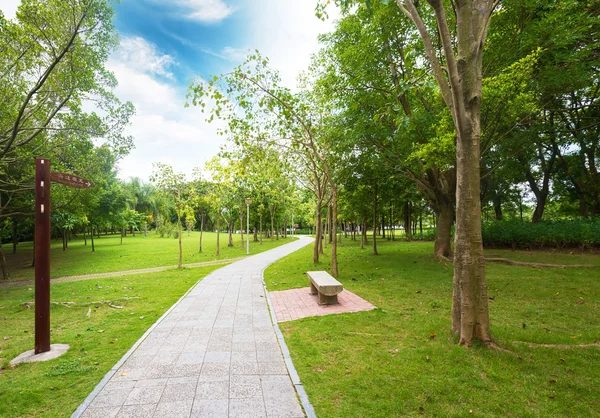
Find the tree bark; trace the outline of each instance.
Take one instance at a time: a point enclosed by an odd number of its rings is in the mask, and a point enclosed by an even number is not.
[[[8,268],[5,256],[1,242],[0,243],[0,268],[2,271],[2,276],[3,280],[9,280],[10,278],[8,270]]]
[[[376,184],[375,189],[375,198],[373,204],[373,233],[372,254],[374,255],[378,255],[377,246],[377,236],[376,238],[377,230],[377,208],[378,192],[378,188]]]
[[[436,239],[434,249],[434,254],[437,259],[445,259],[452,256],[451,241],[451,231],[454,220],[454,210],[452,202],[445,200],[438,200],[437,208],[439,216],[437,223],[436,234]]]
[[[220,256],[220,220],[218,216],[217,215],[216,224],[216,230],[217,234],[216,241],[216,256]]]
[[[178,268],[182,268],[182,229],[181,216],[181,212],[178,208],[177,213],[177,217],[178,237],[179,255],[178,262]],[[182,192],[178,191],[179,196],[178,197],[178,201],[181,201],[181,193]]]
[[[264,244],[263,243],[263,218],[262,211],[259,217],[260,219],[260,245]]]
[[[204,221],[204,214],[201,214],[201,222],[200,229],[199,248],[199,252],[202,253],[202,241],[203,237]]]
[[[456,132],[457,185],[456,194],[456,232],[455,236],[453,318],[452,330],[459,335],[459,344],[470,346],[476,338],[487,344],[492,345],[489,321],[487,290],[481,233],[480,174],[480,112],[482,96],[482,65],[484,45],[492,12],[499,2],[493,1],[458,1],[452,3],[454,15],[452,21],[456,30],[455,37],[451,33],[443,2],[439,0],[427,0],[434,12],[437,28],[437,35],[441,43],[445,60],[445,68],[443,69],[429,33],[415,5],[414,0],[395,0],[399,7],[414,23],[424,44],[425,52],[441,92],[442,97],[452,116]]]
[[[334,225],[333,229],[336,230],[337,221],[336,223],[337,217],[337,184],[332,184],[332,212],[331,216],[332,220],[331,224]],[[338,277],[339,273],[338,269],[337,256],[337,239],[334,238],[332,241],[332,256],[331,260],[332,268],[332,273],[333,277]]]
[[[92,252],[95,252],[95,250],[94,233],[93,226],[91,226],[90,233],[91,242],[92,248]]]
[[[13,245],[13,249],[12,253],[16,255],[17,250],[18,240],[18,221],[16,217],[12,217],[13,223],[13,231],[12,235]]]
[[[313,263],[316,264],[319,262],[319,255],[320,251],[319,250],[321,246],[320,244],[322,232],[321,229],[321,209],[322,201],[317,198],[316,206],[315,219],[315,240],[313,250]]]

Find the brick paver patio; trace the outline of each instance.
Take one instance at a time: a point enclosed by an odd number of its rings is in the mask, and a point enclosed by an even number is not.
[[[295,389],[290,378],[268,309],[263,285],[262,272],[265,267],[280,258],[310,243],[313,239],[301,237],[299,240],[237,262],[215,271],[201,281],[161,319],[118,369],[111,372],[72,416],[77,417],[161,417],[305,417]]]
[[[344,313],[364,311],[375,309],[375,306],[353,293],[347,290],[343,290],[338,296],[339,305],[318,305],[318,295],[309,295],[310,287],[293,289],[283,291],[269,292],[278,323],[313,316],[319,316],[340,313]]]

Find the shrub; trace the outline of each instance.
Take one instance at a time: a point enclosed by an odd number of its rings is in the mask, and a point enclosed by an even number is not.
[[[550,221],[543,221],[536,224],[517,220],[486,222],[482,224],[483,244],[487,247],[508,247],[524,249],[535,248],[573,248],[578,247],[582,249],[596,248],[600,247],[600,218],[581,219]]]

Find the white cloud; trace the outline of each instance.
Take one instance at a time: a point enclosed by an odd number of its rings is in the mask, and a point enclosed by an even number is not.
[[[169,71],[170,67],[176,64],[172,56],[165,54],[161,54],[155,46],[144,39],[144,38],[137,36],[130,37],[125,35],[120,41],[120,46],[117,52],[119,61],[127,63],[129,67],[137,71],[159,75],[170,79],[174,78],[173,73]]]
[[[222,0],[153,0],[158,3],[163,3],[170,6],[174,5],[183,10],[176,13],[179,14],[183,17],[203,23],[214,23],[222,21],[233,13],[236,10]]]
[[[224,140],[216,132],[219,123],[207,124],[204,115],[196,108],[184,108],[186,90],[179,88],[172,80],[156,78],[160,71],[148,71],[143,62],[161,62],[140,54],[124,54],[117,52],[110,59],[107,64],[108,69],[114,72],[119,84],[115,92],[120,99],[132,101],[136,108],[136,114],[132,119],[126,133],[133,136],[136,148],[119,163],[119,177],[124,179],[134,176],[147,180],[152,172],[152,162],[162,162],[172,164],[176,170],[190,175],[194,166],[202,167],[206,161],[216,154]],[[156,47],[144,39],[136,37],[136,44],[147,45],[146,51],[156,51]],[[162,57],[155,54],[150,57]]]
[[[319,50],[318,35],[333,30],[334,26],[334,20],[340,16],[338,9],[333,5],[328,8],[329,19],[322,21],[315,16],[315,1],[284,0],[261,0],[261,7],[255,7],[251,30],[254,35],[252,47],[260,50],[263,55],[269,57],[271,67],[279,70],[284,84],[291,88],[295,88],[297,84],[297,78],[300,72],[308,69],[311,55]]]

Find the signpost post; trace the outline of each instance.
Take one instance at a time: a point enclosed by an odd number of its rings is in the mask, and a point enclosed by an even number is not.
[[[54,172],[50,172],[50,159],[36,158],[35,199],[35,344],[34,353],[38,354],[50,351],[50,229],[50,181],[61,183],[71,187],[88,188],[92,186],[91,182],[80,177],[69,174]]]
[[[34,353],[39,354],[50,350],[50,159],[36,158],[35,215],[35,344]]]

